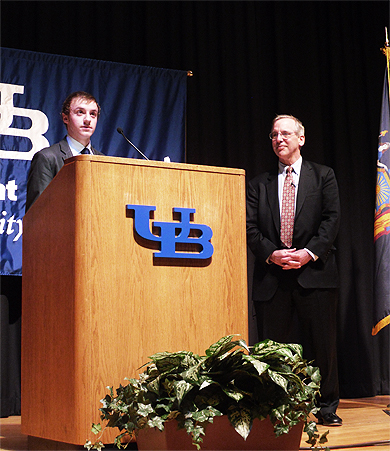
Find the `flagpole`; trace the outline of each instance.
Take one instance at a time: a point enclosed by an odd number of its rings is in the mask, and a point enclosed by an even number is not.
[[[387,62],[387,78],[389,90],[390,93],[390,47],[389,43],[388,32],[387,27],[385,27],[385,46],[381,49],[384,54],[385,54]]]

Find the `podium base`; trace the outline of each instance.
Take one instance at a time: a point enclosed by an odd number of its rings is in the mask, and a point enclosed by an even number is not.
[[[27,450],[44,451],[58,451],[81,450],[86,450],[83,445],[78,445],[56,441],[33,436],[29,435],[27,438]],[[126,449],[130,451],[133,450],[138,450],[136,442],[129,442]],[[104,444],[104,450],[118,450],[118,448],[113,444]]]
[[[53,450],[54,451],[81,450],[85,449],[83,445],[78,445],[60,442],[52,440],[42,438],[29,435],[27,442],[28,446],[28,450],[36,450],[49,451]]]

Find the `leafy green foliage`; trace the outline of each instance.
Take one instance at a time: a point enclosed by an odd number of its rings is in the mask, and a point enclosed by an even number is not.
[[[245,440],[248,436],[255,418],[263,419],[269,416],[276,436],[287,433],[291,427],[303,421],[309,437],[308,443],[315,443],[317,430],[314,422],[309,422],[309,413],[316,413],[315,398],[319,394],[320,378],[319,369],[310,365],[302,357],[302,346],[295,344],[282,344],[267,340],[248,348],[244,340],[233,340],[234,334],[222,338],[207,349],[203,357],[187,351],[173,353],[165,352],[157,353],[150,357],[151,361],[143,366],[145,370],[138,379],[126,379],[128,384],[117,389],[115,396],[111,387],[108,394],[101,400],[101,420],[105,423],[105,427],[117,428],[121,432],[116,439],[117,447],[121,447],[121,439],[127,435],[131,436],[139,430],[146,428],[156,428],[163,430],[165,421],[176,419],[180,428],[184,428],[192,437],[193,443],[199,449],[208,423],[212,423],[215,416],[227,415],[231,423]],[[99,449],[89,441],[85,446],[89,449]],[[93,431],[99,434],[99,426],[93,424]]]

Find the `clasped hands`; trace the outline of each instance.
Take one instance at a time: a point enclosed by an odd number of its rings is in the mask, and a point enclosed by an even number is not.
[[[275,250],[270,256],[269,261],[277,265],[282,266],[283,270],[298,269],[307,264],[312,258],[308,252],[304,249],[298,249],[300,250],[294,248],[290,249]]]

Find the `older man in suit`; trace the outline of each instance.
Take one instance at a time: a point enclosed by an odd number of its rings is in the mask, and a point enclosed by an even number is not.
[[[302,159],[301,149],[305,142],[304,128],[301,122],[293,116],[281,115],[274,119],[270,135],[273,149],[280,163],[272,170],[259,175],[247,184],[247,236],[248,244],[256,259],[254,270],[252,294],[257,320],[259,339],[270,339],[280,342],[296,342],[302,344],[305,358],[314,362],[320,369],[322,377],[318,417],[318,423],[330,426],[342,426],[342,420],[336,413],[339,399],[336,333],[336,316],[338,279],[334,243],[339,227],[340,208],[338,188],[334,172],[331,168]]]
[[[87,154],[104,155],[92,147],[90,140],[96,128],[98,118],[100,114],[100,107],[94,97],[90,94],[83,91],[78,91],[69,95],[63,103],[61,115],[64,123],[67,129],[67,135],[64,139],[57,143],[36,153],[32,160],[28,176],[27,187],[26,212],[52,180],[64,164],[65,159],[81,154]]]

